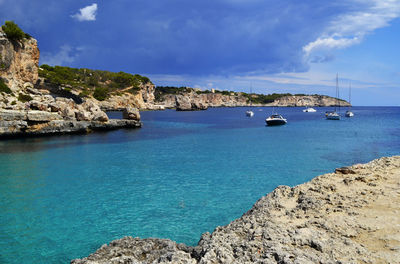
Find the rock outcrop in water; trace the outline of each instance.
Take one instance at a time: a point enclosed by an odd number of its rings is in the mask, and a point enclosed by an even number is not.
[[[189,247],[183,244],[177,244],[171,240],[150,238],[146,239],[127,237],[113,241],[109,245],[105,245],[86,258],[73,260],[73,264],[118,263],[319,263],[399,263],[400,253],[400,156],[378,159],[366,164],[358,164],[344,168],[339,168],[335,172],[316,177],[310,182],[294,187],[280,186],[266,196],[261,198],[252,208],[240,218],[225,226],[216,228],[213,233],[204,233],[196,247]]]
[[[43,81],[39,81],[38,74],[39,51],[37,45],[37,41],[32,38],[26,38],[19,40],[9,40],[0,27],[0,82],[1,87],[0,94],[0,137],[54,134],[65,133],[76,133],[89,132],[95,130],[105,130],[126,127],[132,128],[141,126],[139,113],[131,114],[128,119],[120,120],[109,120],[105,112],[104,113],[94,99],[83,99],[58,87],[46,86]],[[131,113],[135,112],[130,108]]]

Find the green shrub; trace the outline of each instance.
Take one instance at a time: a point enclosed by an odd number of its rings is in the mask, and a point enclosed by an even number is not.
[[[11,105],[16,105],[16,101],[15,100],[11,102]]]
[[[53,71],[54,68],[46,64],[43,64],[39,67],[42,68],[43,70],[52,71]]]
[[[5,21],[5,23],[2,27],[2,28],[8,39],[13,40],[21,40],[27,37],[27,36],[31,37],[29,35],[24,33],[19,27],[19,26],[12,21]]]
[[[101,101],[105,100],[107,98],[108,90],[106,87],[96,87],[93,94],[93,97],[98,100]]]
[[[3,79],[0,78],[0,92],[4,92],[8,94],[11,94],[12,92],[10,88],[4,83]]]
[[[29,95],[24,94],[20,93],[19,94],[18,99],[19,101],[24,103],[30,101],[34,99]]]
[[[88,97],[90,94],[88,90],[85,89],[83,90],[82,91],[79,95],[81,97]]]
[[[140,88],[138,87],[134,87],[130,89],[129,88],[128,92],[134,95],[138,94],[140,90]]]

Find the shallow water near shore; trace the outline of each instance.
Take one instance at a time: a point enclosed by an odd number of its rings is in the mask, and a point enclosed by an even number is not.
[[[217,225],[225,225],[242,215],[261,197],[280,185],[296,185],[307,181],[320,174],[331,172],[337,167],[368,161],[383,156],[400,154],[400,107],[354,107],[355,118],[343,118],[339,121],[325,120],[324,113],[330,108],[317,108],[318,113],[303,113],[301,108],[277,108],[288,120],[288,125],[277,127],[266,127],[264,120],[271,112],[271,108],[254,108],[255,117],[245,117],[246,108],[217,108],[196,112],[177,112],[173,110],[141,112],[143,128],[132,130],[119,130],[102,133],[0,141],[0,263],[68,263],[71,259],[87,256],[103,244],[127,235],[145,237],[167,238],[190,245],[195,245],[203,232],[212,232]],[[120,113],[110,113],[110,116],[118,117]]]

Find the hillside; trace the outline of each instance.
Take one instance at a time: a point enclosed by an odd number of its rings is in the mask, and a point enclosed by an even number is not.
[[[44,78],[45,84],[52,86],[61,86],[64,90],[73,92],[82,97],[92,96],[99,101],[103,101],[113,95],[120,95],[124,93],[138,94],[140,91],[143,85],[152,84],[149,78],[137,74],[133,75],[125,72],[117,72],[117,73],[108,71],[94,70],[83,68],[74,68],[59,66],[51,66],[44,64],[39,67],[39,77]]]

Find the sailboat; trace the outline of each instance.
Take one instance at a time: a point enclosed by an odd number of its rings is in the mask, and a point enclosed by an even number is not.
[[[337,104],[339,107],[339,112],[340,110],[339,92],[338,83],[338,73],[336,76],[336,102],[334,111],[330,111],[326,112],[326,119],[331,120],[340,120],[340,115],[336,110]]]
[[[254,115],[254,112],[249,109],[246,111],[246,116],[251,117],[255,116]],[[249,96],[250,104],[250,108],[252,105],[251,97],[252,95],[252,84],[250,87],[250,98]]]
[[[306,109],[303,109],[303,112],[316,112],[316,110],[315,109],[311,107],[307,107]]]
[[[351,110],[351,84],[350,82],[349,89],[349,101],[350,105],[348,109],[345,114],[346,117],[353,117],[354,115],[354,114]]]

